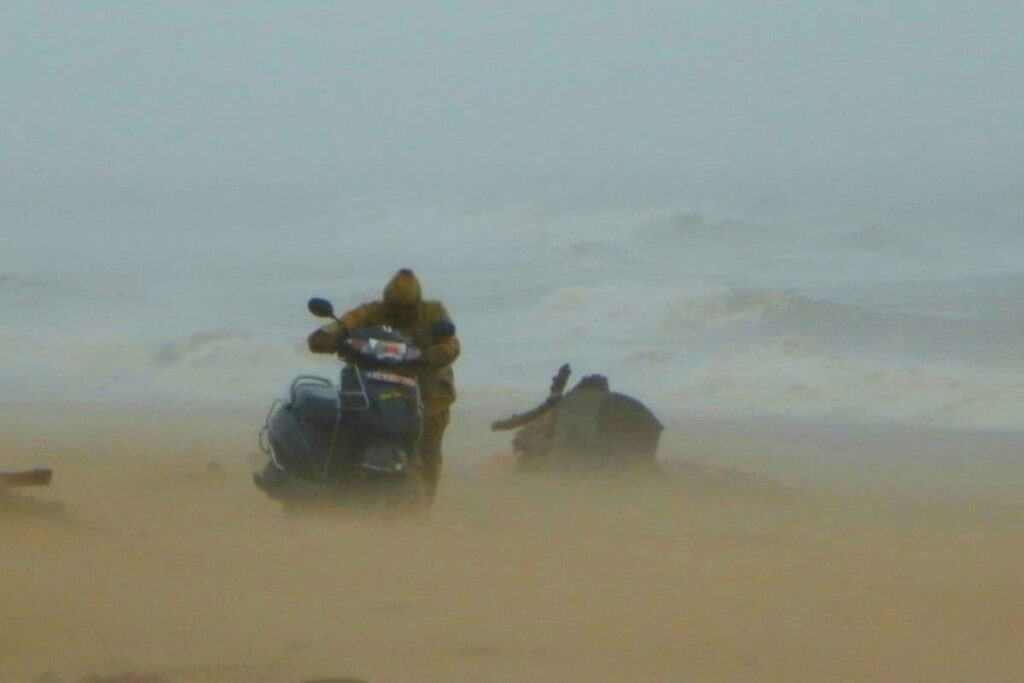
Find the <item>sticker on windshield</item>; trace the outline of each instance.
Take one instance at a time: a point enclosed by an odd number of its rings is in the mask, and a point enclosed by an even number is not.
[[[376,346],[375,353],[376,358],[382,360],[390,359],[397,360],[402,360],[405,356],[407,347],[405,343],[400,343],[383,341],[379,341]]]

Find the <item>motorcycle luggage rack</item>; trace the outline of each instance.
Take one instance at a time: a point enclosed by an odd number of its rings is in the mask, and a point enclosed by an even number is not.
[[[371,403],[362,373],[358,366],[352,365],[346,367],[351,369],[359,385],[359,390],[344,390],[345,381],[344,368],[339,377],[339,388],[338,393],[340,400],[339,410],[370,410]],[[349,405],[345,402],[346,397],[350,398],[354,397],[362,400],[362,405]]]
[[[275,464],[279,464],[273,451],[273,447],[269,440],[270,419],[274,412],[283,402],[279,399],[273,401],[269,409],[265,418],[264,424],[259,433],[259,447],[261,451],[272,459]]]
[[[337,414],[327,450],[327,456],[324,460],[323,466],[318,473],[321,481],[327,479],[332,466],[332,455],[336,446],[342,411],[348,409],[367,410],[370,406],[370,402],[365,385],[357,368],[354,368],[360,384],[361,391],[342,391],[343,377],[339,377],[338,392]],[[296,402],[296,390],[302,386],[308,385],[333,388],[333,382],[321,377],[308,375],[302,375],[295,378],[291,384],[290,393],[292,405]],[[364,406],[359,408],[349,408],[344,405],[344,397],[354,395],[362,398]],[[276,458],[271,447],[271,456],[277,465]],[[271,406],[272,413],[275,406]]]
[[[327,387],[331,387],[332,383],[328,380],[321,377],[309,375],[300,375],[293,380],[290,389],[290,401],[293,405],[297,399],[296,392],[299,387],[306,385],[310,385]]]

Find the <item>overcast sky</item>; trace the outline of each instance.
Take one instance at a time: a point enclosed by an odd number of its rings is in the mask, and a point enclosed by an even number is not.
[[[491,197],[500,200],[601,197],[629,201],[672,201],[675,197],[787,191],[808,196],[849,187],[878,191],[1010,197],[1024,188],[1024,3],[912,2],[537,2],[80,2],[7,2],[0,3],[0,195],[5,203],[56,196],[157,194],[165,198],[252,193],[304,197],[339,192]]]

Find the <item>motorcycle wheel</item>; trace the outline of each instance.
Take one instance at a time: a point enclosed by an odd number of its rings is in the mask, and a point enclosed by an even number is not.
[[[368,476],[366,483],[367,503],[370,510],[388,515],[414,514],[427,508],[426,485],[418,472],[407,472],[401,475]]]

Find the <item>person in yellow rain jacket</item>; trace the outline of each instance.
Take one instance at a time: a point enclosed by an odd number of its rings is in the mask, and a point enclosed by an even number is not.
[[[420,282],[410,269],[401,269],[393,276],[384,289],[382,300],[365,303],[347,312],[338,319],[314,331],[308,338],[309,349],[315,353],[335,353],[338,341],[347,336],[350,330],[376,325],[387,325],[410,338],[423,352],[422,360],[424,367],[417,372],[423,403],[424,427],[420,443],[420,452],[424,468],[424,478],[429,499],[433,502],[440,477],[442,465],[442,439],[450,419],[450,406],[457,399],[451,365],[460,355],[460,343],[455,335],[436,339],[431,329],[435,323],[450,319],[447,311],[440,301],[423,300]]]

